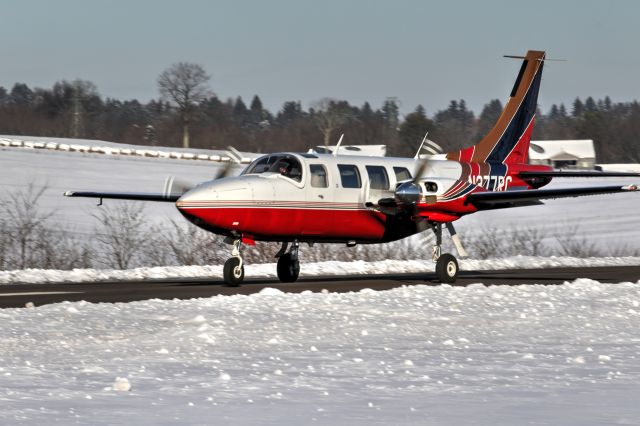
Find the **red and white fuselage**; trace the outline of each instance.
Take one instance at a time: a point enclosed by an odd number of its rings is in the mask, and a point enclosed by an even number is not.
[[[402,158],[282,153],[261,157],[249,166],[240,176],[206,182],[184,194],[175,204],[181,213],[198,226],[219,234],[257,240],[276,241],[386,242],[406,237],[426,229],[429,222],[450,222],[479,209],[464,203],[465,196],[474,191],[502,191],[512,188],[530,188],[527,184],[514,176],[508,176],[508,167],[495,168],[493,174],[490,166],[446,160],[429,160],[419,181],[421,197],[412,212],[399,211],[389,214],[377,207],[378,201],[386,197],[393,197],[395,188],[402,182],[412,179],[421,160]],[[281,159],[293,163],[294,175],[281,174],[276,167]]]

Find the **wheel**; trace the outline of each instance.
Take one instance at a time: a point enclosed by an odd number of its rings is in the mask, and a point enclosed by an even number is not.
[[[277,269],[277,275],[281,282],[289,283],[294,282],[298,279],[300,267],[297,259],[292,259],[291,253],[287,253],[278,258]]]
[[[244,266],[239,267],[240,263],[240,259],[233,257],[227,260],[224,265],[223,272],[224,281],[231,286],[237,286],[243,281],[244,277]]]
[[[440,256],[437,261],[436,266],[436,274],[440,282],[445,283],[454,283],[456,280],[458,272],[458,264],[456,258],[452,255],[447,253]]]

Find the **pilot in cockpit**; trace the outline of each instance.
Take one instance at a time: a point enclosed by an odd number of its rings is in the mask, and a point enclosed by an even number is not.
[[[291,165],[288,161],[284,160],[281,160],[278,164],[278,172],[282,175],[286,177],[290,177]]]

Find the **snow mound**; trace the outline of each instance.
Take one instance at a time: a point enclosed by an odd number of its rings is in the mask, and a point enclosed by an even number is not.
[[[133,414],[137,425],[218,423],[239,425],[320,424],[361,425],[486,424],[499,425],[522,424],[636,424],[640,414],[636,398],[640,393],[640,283],[605,284],[583,279],[559,285],[486,286],[478,283],[465,287],[416,285],[381,292],[278,294],[274,297],[258,294],[186,300],[152,300],[122,304],[63,303],[32,308],[0,310],[0,375],[2,379],[0,424],[85,424],[100,425],[130,423]]]

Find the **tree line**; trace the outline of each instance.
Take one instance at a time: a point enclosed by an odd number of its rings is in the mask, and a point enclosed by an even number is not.
[[[0,86],[0,134],[97,139],[138,145],[177,146],[212,149],[225,149],[229,144],[240,150],[260,153],[283,150],[302,151],[317,145],[334,144],[341,133],[345,133],[345,144],[387,144],[388,155],[413,156],[425,132],[447,151],[456,150],[477,142],[492,128],[504,105],[497,99],[489,101],[476,116],[463,100],[452,100],[446,108],[429,113],[420,105],[403,117],[396,99],[388,98],[377,108],[366,102],[361,107],[340,99],[324,98],[313,102],[306,110],[299,101],[286,101],[276,113],[266,109],[256,94],[247,105],[241,97],[220,100],[208,86],[209,75],[197,64],[178,63],[163,71],[157,78],[159,97],[146,103],[135,100],[120,100],[101,96],[93,82],[81,80],[56,82],[51,88],[31,88],[23,83],[16,83],[9,89]],[[533,139],[593,139],[599,162],[640,162],[640,145],[636,140],[640,134],[640,105],[637,101],[613,103],[609,97],[597,100],[589,96],[583,100],[577,97],[570,107],[555,104],[546,112],[538,111]]]

